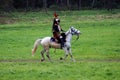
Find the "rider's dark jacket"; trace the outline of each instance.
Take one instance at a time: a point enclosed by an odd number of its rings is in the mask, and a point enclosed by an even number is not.
[[[55,39],[56,37],[56,39],[60,37],[60,32],[63,31],[58,23],[60,23],[60,20],[58,18],[54,18],[52,29],[53,35]]]
[[[53,32],[60,32],[61,30],[60,26],[58,25],[54,25],[53,28]]]

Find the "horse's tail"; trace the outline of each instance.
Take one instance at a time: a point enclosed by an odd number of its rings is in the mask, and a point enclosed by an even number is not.
[[[35,53],[39,44],[41,44],[42,39],[37,39],[34,44],[34,46],[32,50],[32,55],[33,57]]]

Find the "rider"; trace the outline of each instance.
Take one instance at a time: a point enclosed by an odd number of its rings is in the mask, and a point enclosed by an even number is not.
[[[63,31],[60,25],[60,21],[57,14],[55,13],[54,12],[54,17],[53,24],[52,28],[53,36],[57,41],[57,42],[61,43],[61,50],[64,46],[64,42],[61,35],[61,31]]]

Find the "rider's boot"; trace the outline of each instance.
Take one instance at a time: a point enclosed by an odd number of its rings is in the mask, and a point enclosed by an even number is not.
[[[60,38],[61,42],[61,49],[65,48],[64,47],[64,43],[63,38]]]
[[[62,37],[58,38],[57,37],[58,42],[61,44],[61,48],[62,50],[64,46],[64,42]]]

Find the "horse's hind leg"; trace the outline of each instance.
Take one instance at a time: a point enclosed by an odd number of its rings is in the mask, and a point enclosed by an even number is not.
[[[45,50],[44,48],[41,52],[42,59],[40,60],[43,61],[45,60],[44,54]]]
[[[48,58],[51,63],[51,60],[49,54],[49,48],[47,46],[46,51],[46,55]]]
[[[49,57],[49,51],[46,51],[46,55],[48,58],[51,63],[50,55]]]

